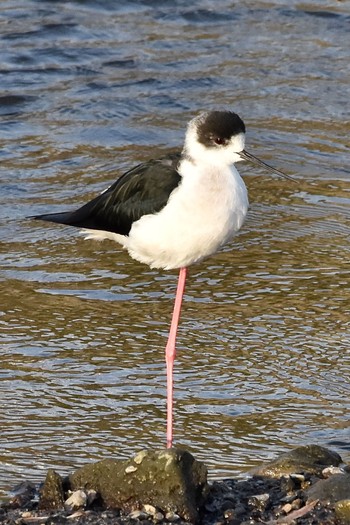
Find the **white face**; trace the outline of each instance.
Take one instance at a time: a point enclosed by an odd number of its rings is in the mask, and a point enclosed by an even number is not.
[[[214,136],[212,142],[209,147],[199,142],[197,128],[195,120],[190,122],[186,135],[184,149],[187,155],[195,162],[204,162],[209,164],[222,165],[228,166],[242,160],[238,153],[244,149],[245,141],[245,135],[243,132],[233,136],[229,140],[222,143],[216,143]]]

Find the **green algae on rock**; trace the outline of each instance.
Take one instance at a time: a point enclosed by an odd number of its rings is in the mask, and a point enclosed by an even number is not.
[[[45,481],[41,489],[40,493],[39,508],[40,510],[49,509],[64,509],[64,495],[63,484],[61,476],[52,469],[49,469],[47,473]]]
[[[250,472],[254,475],[278,478],[282,476],[296,473],[305,472],[318,475],[322,473],[323,469],[330,466],[338,466],[342,461],[340,456],[336,453],[324,447],[311,444],[312,445],[301,446],[278,456],[277,458],[256,468]]]
[[[336,517],[341,521],[339,522],[343,525],[350,525],[350,499],[344,499],[346,500],[341,500],[336,503],[335,506],[335,511]]]
[[[84,466],[69,476],[69,485],[72,491],[80,488],[93,489],[99,494],[102,504],[108,508],[122,509],[128,512],[140,508],[146,503],[154,506],[165,512],[174,512],[186,520],[194,522],[198,519],[198,510],[205,496],[207,488],[207,469],[204,464],[196,460],[189,452],[175,448],[158,451],[142,451],[133,458],[129,460],[108,459]]]

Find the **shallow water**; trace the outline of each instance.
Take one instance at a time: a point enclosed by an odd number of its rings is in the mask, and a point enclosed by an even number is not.
[[[176,365],[175,443],[184,446],[209,465],[211,478],[236,475],[292,446],[312,442],[332,447],[349,461],[350,290],[349,61],[348,35],[350,2],[247,2],[171,1],[57,1],[3,0],[0,7],[1,84],[0,105],[0,286],[1,298],[0,331],[1,372],[0,494],[22,479],[41,480],[48,466],[65,473],[89,460],[112,456],[127,457],[142,448],[165,446],[165,382],[164,351],[176,283],[176,272],[154,272],[132,260],[113,243],[94,244],[84,241],[75,230],[24,219],[29,215],[68,208],[100,192],[128,167],[181,145],[187,121],[201,109],[229,107],[240,113],[248,126],[247,149],[298,179],[296,185],[243,164],[239,166],[249,190],[251,206],[247,222],[234,243],[204,263],[191,268],[181,322]]]

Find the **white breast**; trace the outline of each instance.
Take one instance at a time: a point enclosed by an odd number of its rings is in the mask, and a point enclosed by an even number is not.
[[[233,167],[221,167],[194,165],[190,160],[183,160],[179,170],[183,178],[178,188],[173,191],[167,205],[157,214],[144,216],[133,224],[128,237],[124,239],[123,245],[128,249],[130,255],[137,260],[147,264],[154,268],[173,269],[190,265],[214,253],[229,240],[242,227],[248,208],[248,200],[246,187],[237,170]]]

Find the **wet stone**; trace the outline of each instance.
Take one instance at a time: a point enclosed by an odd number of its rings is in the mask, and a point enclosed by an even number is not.
[[[284,505],[283,504],[282,511],[286,514],[290,513],[293,508],[291,504],[289,503],[288,503]]]
[[[172,511],[168,512],[167,512],[165,516],[165,519],[170,522],[175,522],[179,520],[180,520],[180,516],[174,512]]]
[[[295,498],[292,502],[291,504],[292,508],[292,510],[299,510],[297,509],[301,508],[302,504],[302,500],[299,498]]]
[[[350,525],[350,499],[344,499],[346,500],[341,500],[336,503],[335,506],[335,512],[336,516],[340,521],[342,525]]]
[[[198,510],[202,503],[207,489],[207,470],[204,464],[194,459],[189,452],[174,448],[160,451],[145,451],[136,455],[132,460],[126,460],[109,459],[87,465],[79,469],[69,477],[69,483],[72,491],[80,488],[93,489],[98,493],[104,506],[111,508],[117,508],[127,512],[138,510],[145,504],[152,505],[164,513],[173,511],[187,521],[197,522]]]
[[[87,503],[87,495],[85,491],[81,490],[76,490],[78,491],[73,492],[70,496],[64,503],[65,508],[70,512],[74,511],[75,510],[83,508]]]
[[[322,479],[320,480],[306,491],[309,500],[319,500],[323,502],[330,503],[335,503],[338,501],[343,500],[350,499],[350,474],[343,473],[345,474],[336,474],[326,479]]]
[[[11,497],[7,505],[11,508],[17,508],[32,507],[32,501],[35,496],[36,492],[36,488],[34,484],[30,482],[26,481],[17,485],[10,493]]]
[[[148,514],[154,516],[157,512],[157,508],[152,505],[146,504],[143,506],[143,510]]]
[[[303,474],[290,474],[289,477],[291,481],[291,483],[293,487],[292,491],[298,490],[304,488],[306,488],[309,484],[306,478]]]
[[[341,467],[329,466],[331,467],[326,467],[322,472],[322,476],[325,478],[327,478],[334,475],[335,474],[342,474],[344,473],[344,469]]]
[[[269,494],[264,493],[266,494],[262,494],[251,496],[248,501],[248,504],[259,509],[260,510],[264,510],[266,507],[269,501]]]
[[[45,481],[43,486],[40,492],[39,507],[40,510],[47,509],[60,509],[64,507],[64,497],[63,484],[61,476],[54,471],[53,469],[49,469],[47,473]]]
[[[128,517],[131,519],[143,520],[147,518],[148,516],[149,515],[145,512],[140,510],[137,510],[130,512]]]
[[[336,453],[323,447],[316,445],[308,445],[298,447],[286,453],[282,454],[276,459],[252,470],[252,474],[261,476],[278,478],[282,476],[288,476],[289,474],[308,473],[320,475],[326,467],[337,466],[341,463],[341,457]]]

